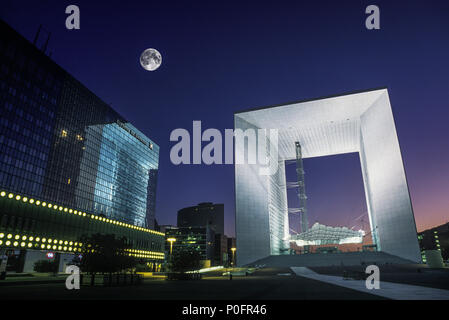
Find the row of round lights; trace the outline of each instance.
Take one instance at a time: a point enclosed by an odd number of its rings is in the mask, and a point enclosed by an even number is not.
[[[127,251],[134,253],[141,254],[148,254],[164,256],[164,253],[162,252],[158,252],[142,250],[134,249],[128,249]]]
[[[130,252],[129,255],[129,256],[133,256],[141,258],[164,259],[165,258],[165,254],[162,252],[157,252],[149,251],[134,249],[129,249],[126,251]]]
[[[162,256],[146,254],[141,254],[129,253],[129,256],[132,256],[140,258],[144,258],[159,259],[164,259],[164,257]]]
[[[16,235],[0,233],[0,245],[27,248],[61,250],[59,251],[80,252],[83,243],[66,240],[60,240],[36,236],[37,237],[16,234]]]
[[[136,249],[128,249],[128,251],[136,253],[148,253],[161,254],[163,255],[164,253],[163,252],[153,251],[140,250]]]
[[[16,247],[54,250],[74,252],[81,252],[82,243],[80,242],[65,240],[60,240],[36,236],[37,237],[15,234],[17,235],[10,234],[0,233],[0,245]],[[164,253],[160,252],[146,251],[145,250],[129,249],[129,255],[132,256],[147,258],[164,259]]]
[[[6,196],[10,199],[16,198],[14,199],[18,201],[22,200],[25,203],[35,204],[37,206],[47,207],[53,209],[57,211],[66,212],[85,217],[89,215],[85,212],[79,211],[38,200],[26,197],[23,197],[19,195],[15,195],[12,193],[7,194],[5,191],[1,191],[0,194],[1,198]],[[155,234],[165,236],[165,234],[163,233],[141,227],[128,224],[96,215],[90,214],[91,219],[113,224],[116,225],[129,228],[136,230]]]

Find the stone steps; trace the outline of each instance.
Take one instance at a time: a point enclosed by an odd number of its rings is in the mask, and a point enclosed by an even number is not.
[[[343,253],[330,253],[324,254],[314,253],[298,255],[287,255],[269,256],[258,260],[246,266],[259,266],[263,265],[266,267],[299,267],[334,266],[350,266],[376,264],[380,265],[385,264],[413,264],[413,262],[384,252],[345,252]]]

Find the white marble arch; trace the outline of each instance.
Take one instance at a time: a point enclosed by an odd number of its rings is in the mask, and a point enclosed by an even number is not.
[[[258,128],[279,129],[279,171],[273,176],[260,176],[257,164],[235,164],[235,177],[237,264],[243,265],[270,255],[282,254],[288,245],[288,219],[285,182],[285,160],[295,159],[295,140],[301,143],[304,158],[316,157],[354,152],[359,152],[368,211],[373,238],[379,250],[417,262],[421,261],[415,221],[387,88],[372,90],[238,112],[234,114],[234,124],[236,129]],[[246,145],[236,145],[234,151],[236,159],[242,152],[248,153]]]

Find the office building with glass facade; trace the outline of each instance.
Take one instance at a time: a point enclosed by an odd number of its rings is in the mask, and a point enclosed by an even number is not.
[[[81,233],[91,229],[92,225],[85,221],[102,221],[106,227],[102,232],[116,232],[118,226],[125,226],[151,238],[137,240],[141,236],[134,235],[136,242],[141,241],[140,249],[153,252],[158,247],[159,252],[163,252],[163,234],[153,231],[155,218],[155,202],[159,153],[159,147],[141,132],[41,51],[1,20],[0,59],[0,187],[2,192],[1,233],[26,236],[33,230],[41,239],[47,233],[56,233],[67,228],[58,238],[65,236],[73,241]],[[52,225],[48,225],[47,211],[55,207],[62,208],[63,213],[71,211],[72,217]],[[17,212],[13,207],[9,194],[22,199],[33,199],[33,206],[29,202]],[[43,216],[33,215],[39,200]],[[52,208],[42,208],[42,203],[51,204]],[[34,229],[23,224],[27,220]],[[74,215],[75,210],[82,215]],[[22,224],[18,225],[19,217]]]
[[[214,204],[211,202],[205,202],[197,204],[199,205],[181,209],[178,211],[177,220],[177,227],[203,227],[207,226],[211,227],[214,231],[216,233],[224,235],[224,204]]]
[[[209,267],[214,264],[214,248],[215,232],[210,226],[203,227],[170,227],[165,230],[167,239],[174,238],[177,240],[173,243],[172,254],[175,254],[180,251],[189,251],[193,250],[198,252],[200,256],[202,267]],[[169,254],[170,250],[170,244],[166,241],[166,254]]]
[[[446,262],[449,261],[449,223],[447,223],[418,233],[418,239],[421,251],[423,262],[426,262],[425,252],[428,250],[437,250],[441,252],[442,257]]]

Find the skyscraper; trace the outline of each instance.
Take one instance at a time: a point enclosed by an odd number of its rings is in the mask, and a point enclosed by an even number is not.
[[[196,206],[184,208],[178,211],[177,222],[177,227],[202,227],[209,226],[213,229],[216,234],[224,234],[224,204],[214,204],[211,202],[203,202],[205,203],[200,203]]]
[[[109,106],[37,48],[1,21],[2,38],[0,42],[1,65],[0,70],[0,94],[1,100],[0,141],[1,145],[0,170],[0,187],[10,191],[55,202],[142,227],[154,228],[156,186],[158,167],[159,147]]]
[[[18,257],[17,261],[22,261],[21,265],[9,270],[32,272],[34,262],[45,257],[46,251],[51,250],[64,257],[61,261],[69,261],[74,253],[81,252],[81,237],[98,233],[111,234],[126,238],[131,255],[150,262],[156,271],[164,259],[164,234],[153,230],[155,218],[155,202],[159,153],[159,147],[118,113],[54,62],[43,52],[16,32],[4,22],[0,21],[0,135],[0,251],[7,250]]]

